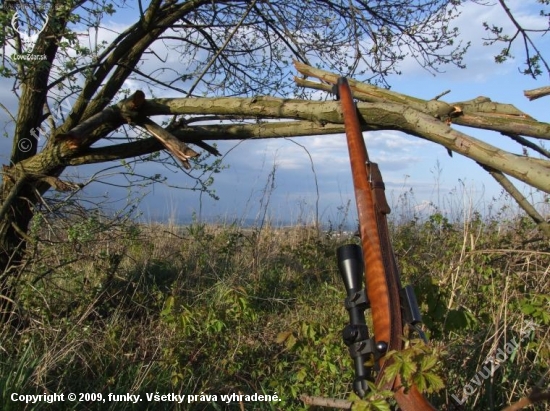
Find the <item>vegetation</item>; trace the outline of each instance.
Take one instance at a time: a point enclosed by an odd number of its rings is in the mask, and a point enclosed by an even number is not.
[[[28,406],[11,400],[11,394],[80,393],[200,395],[191,402],[102,402],[97,396],[84,399],[86,409],[300,409],[299,394],[347,397],[352,379],[350,361],[339,337],[345,318],[343,292],[333,258],[336,246],[350,239],[301,226],[281,232],[266,224],[247,229],[233,225],[210,226],[197,222],[187,227],[139,225],[121,211],[114,219],[104,217],[100,206],[76,202],[80,188],[114,172],[127,179],[127,187],[164,181],[162,174],[143,175],[137,166],[151,161],[188,174],[191,183],[182,187],[211,194],[212,174],[222,171],[218,150],[202,140],[262,138],[339,133],[343,126],[337,103],[286,99],[297,90],[291,74],[291,60],[304,76],[333,79],[336,74],[311,67],[318,62],[339,75],[353,76],[365,83],[351,83],[363,103],[357,105],[371,129],[400,130],[435,142],[477,161],[509,192],[541,229],[550,230],[547,220],[511,185],[509,175],[549,193],[548,152],[541,141],[549,139],[548,125],[485,97],[450,104],[437,99],[426,101],[377,88],[412,57],[433,74],[449,63],[461,67],[468,44],[462,44],[453,22],[464,2],[459,0],[361,1],[275,0],[153,0],[149,2],[62,0],[23,2],[9,0],[1,3],[1,77],[13,81],[14,101],[1,105],[8,115],[4,131],[13,146],[8,161],[3,165],[0,192],[0,391],[3,410],[58,408],[42,401]],[[404,278],[416,285],[433,345],[427,348],[412,338],[407,349],[396,354],[393,370],[411,378],[442,409],[455,409],[464,398],[469,409],[496,409],[524,395],[544,379],[544,367],[548,362],[548,247],[529,219],[476,216],[461,222],[435,211],[428,219],[406,219],[392,228]],[[550,29],[522,26],[502,1],[498,2],[518,32],[510,33],[488,21],[486,42],[505,44],[496,62],[509,60],[512,42],[523,39],[525,56],[523,72],[535,78],[550,71],[546,57],[540,53],[536,40]],[[451,122],[500,132],[518,143],[523,155],[501,151],[450,127]],[[279,402],[225,404],[220,395],[240,394],[278,395]],[[96,163],[112,163],[90,178],[70,177],[67,168]],[[358,409],[387,409],[387,394],[374,391],[368,401],[357,401]],[[118,31],[104,27],[106,18],[120,11],[132,21]],[[299,87],[326,90],[326,84],[298,80]],[[485,378],[479,375],[488,358],[496,372]],[[497,354],[511,342],[517,342],[504,361]],[[539,0],[541,17],[548,17],[548,0]],[[67,203],[60,203],[52,190],[69,193]],[[64,402],[64,408],[82,409],[83,404]],[[532,91],[531,98],[547,95],[548,89]],[[201,157],[188,144],[203,148],[208,154]],[[173,92],[178,98],[156,99]]]
[[[28,394],[63,393],[142,394],[142,403],[85,401],[85,410],[178,410],[305,409],[298,397],[303,394],[349,399],[354,369],[339,335],[348,318],[343,303],[345,293],[335,264],[335,248],[355,238],[336,229],[323,233],[309,227],[275,228],[264,222],[256,228],[243,228],[232,224],[208,225],[196,222],[188,226],[137,224],[125,219],[110,220],[95,212],[54,221],[36,216],[32,226],[34,256],[30,254],[22,279],[19,329],[4,325],[0,355],[0,399],[2,410],[36,410],[56,408],[43,402],[27,405],[9,400],[12,392]],[[465,221],[436,212],[425,218],[416,215],[392,225],[392,234],[404,281],[415,285],[432,345],[427,347],[414,343],[398,356],[399,371],[410,375],[441,410],[497,410],[527,394],[532,387],[548,382],[543,378],[550,358],[550,289],[548,240],[542,240],[532,221],[525,217],[508,217],[505,208],[485,219],[475,212]],[[217,394],[217,401],[184,403],[146,401],[146,394]],[[280,402],[223,402],[221,394],[277,394]],[[357,409],[387,409],[387,393],[374,392],[367,402],[357,401]],[[478,376],[492,355],[502,362],[488,379]],[[518,342],[504,360],[498,353],[512,341]],[[62,409],[83,409],[83,404],[65,402]],[[396,209],[395,215],[409,214]]]
[[[441,64],[461,64],[465,46],[453,43],[458,31],[447,27],[457,14],[457,5],[443,0],[423,0],[412,3],[385,1],[370,5],[355,1],[353,5],[313,0],[304,8],[304,1],[195,0],[191,1],[155,0],[148,3],[98,0],[55,0],[28,2],[8,0],[0,6],[1,43],[0,76],[13,80],[17,109],[12,112],[3,104],[12,125],[6,135],[12,142],[11,154],[3,169],[0,191],[0,294],[17,300],[14,290],[19,272],[18,268],[26,243],[25,235],[36,208],[50,188],[61,191],[77,190],[91,180],[69,181],[64,174],[67,167],[118,161],[118,171],[134,183],[162,182],[162,175],[141,175],[135,164],[152,161],[186,172],[197,153],[185,144],[191,142],[217,155],[217,150],[200,141],[193,119],[168,111],[162,113],[175,115],[161,124],[148,118],[159,113],[140,113],[147,105],[144,99],[171,92],[186,100],[198,96],[227,96],[289,95],[292,83],[290,64],[293,59],[320,61],[341,72],[369,73],[372,80],[384,83],[387,76],[398,71],[399,62],[407,55],[414,54],[426,68],[436,72]],[[181,184],[186,188],[207,190],[211,182],[199,172],[191,172],[191,184]],[[232,112],[230,117],[207,111],[200,112],[210,121],[243,119],[243,113]],[[128,25],[120,30],[108,21],[116,12]],[[0,311],[11,311],[4,299],[0,304]],[[173,155],[159,155],[159,150],[167,150]],[[142,90],[128,90],[129,84]],[[247,138],[246,133],[240,132],[239,139]],[[197,161],[200,170],[205,158]],[[100,172],[91,181],[100,180]],[[187,137],[173,135],[178,131]]]
[[[453,26],[460,11],[470,3],[457,0],[376,1],[274,0],[196,0],[190,1],[162,0],[112,3],[104,0],[54,0],[30,2],[4,1],[0,10],[1,32],[0,76],[12,81],[16,101],[1,105],[8,115],[6,133],[12,147],[7,164],[3,164],[0,191],[0,296],[0,321],[6,321],[11,314],[22,269],[29,227],[36,211],[46,202],[51,190],[73,192],[116,171],[128,180],[128,186],[164,181],[161,173],[138,170],[138,164],[153,162],[187,173],[191,179],[181,185],[187,189],[209,191],[212,183],[209,173],[221,171],[219,161],[211,163],[186,144],[195,144],[215,156],[219,151],[202,140],[266,138],[342,133],[342,122],[337,103],[287,99],[292,96],[312,97],[313,91],[296,91],[291,65],[293,59],[304,76],[322,77],[327,74],[310,67],[315,64],[369,84],[351,83],[359,98],[369,102],[358,106],[370,129],[398,130],[436,142],[477,162],[505,188],[537,223],[550,234],[550,226],[532,205],[514,187],[508,175],[549,193],[548,152],[540,141],[548,139],[548,126],[507,105],[491,102],[488,96],[450,104],[435,98],[429,101],[379,90],[373,84],[388,86],[388,76],[400,73],[402,64],[414,60],[434,74],[447,65],[461,66],[469,44],[461,42],[459,29]],[[525,25],[517,20],[503,0],[492,6],[504,9],[516,33],[487,21],[485,43],[502,43],[505,48],[497,57],[497,63],[511,58],[511,45],[523,39],[524,73],[537,78],[550,69],[539,42],[547,30],[548,0],[541,0],[528,13],[542,17],[542,26],[528,18]],[[518,143],[523,155],[506,152],[448,127],[453,122],[502,133]],[[90,178],[70,177],[66,172],[69,167],[114,162]],[[119,12],[125,27],[114,27],[109,17]],[[306,84],[302,78],[300,86],[322,88],[327,84]],[[546,90],[531,92],[531,98],[546,95]],[[169,92],[179,97],[155,99]],[[198,121],[208,121],[210,125],[197,125]]]

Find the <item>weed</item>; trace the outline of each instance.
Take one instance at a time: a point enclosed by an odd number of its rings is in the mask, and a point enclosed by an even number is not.
[[[88,410],[154,409],[175,410],[305,409],[298,397],[303,394],[352,399],[353,366],[340,335],[347,318],[343,304],[344,290],[336,268],[335,248],[352,239],[304,226],[276,229],[262,216],[260,228],[205,224],[197,221],[187,227],[114,223],[94,214],[72,224],[58,225],[54,236],[43,223],[33,226],[34,252],[20,283],[21,327],[15,331],[7,326],[0,331],[0,408],[8,410],[32,410],[49,409],[42,403],[24,405],[10,401],[10,393],[77,392],[151,394],[276,394],[281,401],[261,403],[208,401],[178,404],[142,402],[139,407],[126,403],[81,403]],[[466,409],[495,410],[525,394],[541,378],[550,359],[548,304],[550,300],[549,254],[547,242],[537,237],[530,222],[522,218],[504,220],[501,213],[485,219],[473,212],[467,221],[457,222],[437,211],[391,225],[392,235],[404,283],[414,284],[432,347],[414,344],[405,351],[393,354],[395,361],[390,371],[411,378],[441,410],[457,409],[454,401],[494,354],[514,338],[520,342],[504,363],[467,398]],[[368,399],[357,402],[357,409],[388,409],[392,399],[374,389]]]

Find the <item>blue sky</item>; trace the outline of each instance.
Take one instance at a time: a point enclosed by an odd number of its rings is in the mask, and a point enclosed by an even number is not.
[[[185,215],[202,209],[202,216],[217,216],[230,220],[263,216],[262,208],[267,200],[264,191],[269,182],[269,176],[275,166],[275,187],[269,199],[269,213],[274,222],[311,221],[315,216],[318,203],[319,216],[325,221],[329,219],[334,223],[339,223],[341,216],[340,208],[352,200],[352,214],[354,214],[353,191],[345,137],[341,135],[296,138],[295,141],[307,148],[313,160],[314,174],[308,154],[304,149],[290,141],[280,140],[249,141],[239,144],[226,142],[219,145],[222,154],[232,150],[223,160],[231,167],[215,177],[214,187],[221,200],[217,201],[202,196],[202,208],[198,197],[192,194],[156,187],[153,202],[146,201],[144,212],[153,218],[159,213],[176,213]],[[495,198],[501,198],[501,187],[474,162],[455,153],[451,159],[444,148],[433,143],[392,131],[365,133],[370,158],[379,163],[385,180],[388,199],[398,213],[403,203],[402,193],[414,194],[413,205],[422,210],[428,203],[434,203],[443,211],[455,216],[461,212],[473,209],[486,213]],[[548,76],[536,81],[518,72],[523,56],[519,51],[516,59],[496,66],[494,56],[500,48],[482,46],[483,21],[507,22],[499,8],[469,4],[460,17],[459,25],[464,33],[464,38],[473,42],[466,59],[467,70],[448,67],[445,73],[434,76],[412,61],[406,62],[402,70],[404,74],[391,79],[392,90],[427,99],[432,98],[446,90],[452,90],[442,99],[448,102],[466,100],[482,95],[490,97],[494,101],[512,104],[541,121],[548,121],[548,102],[545,98],[529,102],[523,95],[523,90],[539,87],[547,84]],[[465,133],[516,153],[521,153],[521,148],[506,137],[498,134],[461,127]],[[508,2],[514,11],[524,7],[526,2]],[[523,16],[520,11],[517,19],[532,19],[533,13]]]
[[[161,184],[149,188],[140,205],[144,221],[169,218],[186,220],[195,212],[206,218],[218,217],[224,221],[256,219],[262,216],[268,202],[268,217],[275,223],[311,222],[317,211],[321,220],[339,224],[342,219],[342,211],[351,199],[349,222],[353,222],[355,209],[347,149],[344,135],[298,137],[294,141],[308,149],[312,162],[304,148],[289,140],[269,140],[219,143],[219,149],[224,155],[223,163],[230,167],[216,175],[213,187],[220,199],[216,200],[189,190],[177,190]],[[451,159],[444,148],[433,143],[392,131],[365,133],[369,156],[380,165],[386,184],[386,192],[391,205],[403,204],[403,193],[414,194],[411,207],[422,209],[429,203],[435,203],[442,211],[459,215],[461,210],[473,208],[485,213],[494,199],[500,197],[501,189],[476,163],[455,153]],[[502,46],[484,47],[482,21],[498,22],[506,27],[507,21],[501,9],[468,3],[457,23],[463,34],[463,39],[473,41],[465,60],[468,69],[445,68],[447,72],[434,76],[412,61],[405,61],[402,67],[403,75],[392,77],[390,83],[394,91],[426,99],[432,98],[446,90],[452,91],[441,99],[449,102],[467,100],[483,95],[501,103],[510,103],[541,121],[548,121],[548,97],[530,102],[522,95],[524,90],[548,85],[548,74],[536,81],[519,73],[523,54],[517,49],[516,59],[500,65],[495,65],[493,57]],[[468,134],[519,154],[522,149],[506,137],[493,133],[461,128]],[[160,173],[168,177],[167,183],[174,185],[192,184],[184,173],[149,164],[136,168],[143,174]],[[125,199],[128,191],[94,183],[84,189],[80,196],[106,195],[112,201]],[[508,1],[519,21],[532,21],[542,27],[548,23],[527,7],[532,2]],[[94,166],[67,170],[68,175],[84,178],[98,169]],[[16,101],[5,86],[0,93],[0,101],[13,108]],[[0,142],[0,162],[7,163],[10,142],[3,138]],[[112,26],[123,26],[122,16],[114,15]],[[542,50],[549,49],[549,39],[538,44]],[[270,186],[270,174],[274,171],[274,189],[265,190]],[[397,213],[403,213],[403,207],[395,207]],[[170,97],[179,97],[176,92],[169,92]],[[0,121],[7,118],[2,111]],[[142,192],[136,187],[134,195]]]

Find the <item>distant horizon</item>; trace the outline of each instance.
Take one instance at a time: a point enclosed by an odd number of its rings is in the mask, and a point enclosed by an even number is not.
[[[483,221],[490,221],[497,218],[504,220],[510,220],[527,215],[507,193],[502,192],[499,198],[494,198],[489,201],[483,196],[476,198],[469,197],[472,193],[447,193],[440,196],[441,205],[430,202],[417,203],[412,190],[401,194],[398,199],[386,193],[387,200],[391,208],[391,212],[388,216],[388,221],[398,224],[407,223],[414,220],[421,223],[426,221],[434,215],[439,214],[451,223],[462,223],[470,221],[478,215]],[[299,217],[293,219],[271,214],[264,210],[254,217],[248,217],[234,213],[213,214],[193,212],[178,212],[172,203],[171,209],[161,213],[158,207],[153,214],[146,202],[143,209],[139,204],[136,211],[140,214],[136,218],[136,222],[143,224],[173,224],[186,226],[195,223],[201,223],[217,225],[231,225],[235,224],[240,227],[250,228],[264,225],[279,228],[302,226],[310,227],[316,225],[315,213],[311,209]],[[346,231],[356,231],[358,222],[355,201],[352,197],[346,214],[343,204],[340,216],[320,216],[318,223],[322,229],[340,229]],[[550,217],[550,204],[546,203],[541,212],[545,217]],[[544,193],[540,193],[541,199],[537,203],[541,204]]]

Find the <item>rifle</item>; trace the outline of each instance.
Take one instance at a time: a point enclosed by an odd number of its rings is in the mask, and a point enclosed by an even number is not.
[[[380,171],[376,163],[370,162],[363,137],[358,112],[354,102],[351,90],[346,78],[340,77],[334,89],[341,103],[352,172],[360,229],[362,248],[353,244],[340,247],[337,251],[339,268],[347,291],[346,305],[350,318],[350,323],[343,331],[343,338],[355,363],[356,377],[353,386],[356,394],[363,398],[368,388],[367,381],[372,381],[372,370],[364,362],[373,357],[378,372],[375,383],[383,389],[392,390],[395,394],[395,398],[402,411],[423,411],[435,409],[412,384],[406,392],[399,375],[388,381],[385,377],[385,371],[390,362],[383,357],[388,350],[402,350],[404,329],[410,325],[423,336],[417,325],[421,322],[421,317],[412,286],[401,287],[399,272],[389,235],[386,217],[390,212],[384,193],[384,185]],[[369,338],[363,311],[370,306],[373,324],[374,338]],[[366,288],[366,293],[362,286],[363,266]]]

